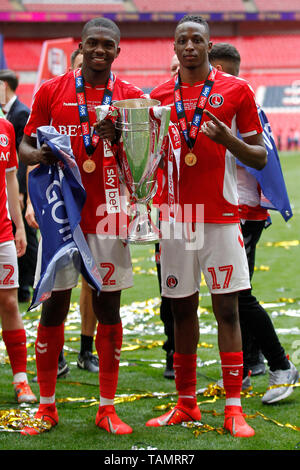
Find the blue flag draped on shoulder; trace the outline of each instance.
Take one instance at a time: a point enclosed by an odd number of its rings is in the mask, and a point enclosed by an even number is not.
[[[259,171],[253,168],[246,166],[237,159],[237,164],[243,167],[256,178],[262,190],[261,206],[266,209],[278,210],[286,222],[293,216],[285,183],[279,158],[276,146],[270,125],[266,115],[262,109],[258,106],[258,111],[263,130],[263,136],[268,158],[267,164],[263,169]]]
[[[81,273],[88,283],[98,291],[101,290],[102,283],[100,275],[92,255],[80,227],[81,211],[86,199],[86,193],[81,181],[81,176],[72,151],[69,137],[58,133],[53,126],[45,126],[37,128],[37,137],[39,146],[46,142],[59,161],[52,165],[40,165],[29,173],[29,193],[41,234],[42,240],[42,254],[40,279],[34,291],[33,298],[29,310],[37,306],[51,296],[56,274],[59,270],[71,263]]]

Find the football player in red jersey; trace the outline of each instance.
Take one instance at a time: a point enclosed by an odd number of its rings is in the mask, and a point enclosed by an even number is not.
[[[39,150],[36,146],[36,129],[40,126],[52,124],[59,133],[69,135],[87,197],[81,216],[81,228],[86,238],[103,280],[103,285],[100,295],[93,293],[93,306],[98,322],[95,344],[99,359],[100,404],[96,418],[96,426],[116,434],[132,433],[131,427],[119,419],[114,408],[114,398],[117,388],[120,354],[122,343],[122,325],[120,317],[120,298],[122,289],[132,287],[132,269],[129,248],[118,237],[110,238],[101,236],[99,229],[103,220],[108,218],[107,211],[99,213],[99,208],[107,207],[104,173],[106,150],[103,139],[113,142],[115,138],[115,128],[109,120],[97,121],[95,107],[116,100],[144,97],[142,90],[120,79],[111,72],[112,63],[119,54],[120,31],[115,23],[105,18],[96,18],[86,23],[82,31],[82,39],[79,46],[83,56],[82,67],[46,82],[37,91],[20,149],[20,156],[26,164],[35,165],[41,162],[50,165],[55,159],[47,145],[43,144]],[[54,290],[51,297],[43,305],[36,344],[36,356],[38,379],[40,390],[40,405],[36,417],[48,420],[53,427],[59,422],[55,401],[55,392],[58,357],[64,343],[64,321],[68,313],[72,288],[76,286],[79,273],[69,266],[66,270],[60,271],[56,277]],[[23,434],[37,434],[33,428],[25,428]],[[89,118],[84,123],[81,119],[82,111]]]
[[[15,134],[13,125],[4,118],[0,116],[0,234],[0,314],[2,329],[2,337],[6,347],[13,374],[13,382],[18,403],[32,403],[37,401],[28,384],[26,369],[27,363],[26,333],[18,305],[18,265],[17,258],[24,255],[27,245],[26,236],[19,199],[19,187],[16,174],[18,166],[15,142]],[[12,226],[12,221],[14,222],[16,229],[14,238]]]
[[[258,115],[253,92],[246,81],[222,73],[210,66],[208,54],[212,46],[208,23],[201,16],[185,16],[176,26],[174,49],[180,63],[179,72],[175,77],[151,91],[151,98],[160,100],[161,105],[171,105],[171,121],[177,125],[181,138],[180,156],[168,152],[168,162],[164,167],[165,184],[158,203],[165,208],[161,211],[163,238],[165,226],[171,233],[161,241],[161,261],[162,295],[171,298],[175,329],[174,371],[178,400],[176,407],[163,415],[147,422],[147,426],[169,425],[192,420],[200,420],[201,416],[196,397],[196,365],[199,328],[197,313],[199,298],[199,289],[202,271],[211,294],[213,310],[218,324],[218,339],[226,398],[224,427],[237,437],[251,437],[255,432],[246,422],[243,416],[240,397],[243,374],[243,354],[238,312],[238,292],[249,288],[249,274],[246,255],[239,223],[235,157],[239,158],[242,162],[257,169],[262,169],[266,163],[266,153],[262,136],[262,129]],[[236,128],[241,133],[243,141],[236,136]],[[187,206],[200,210],[186,211]],[[189,243],[194,240],[192,234],[196,235],[196,243]],[[177,204],[172,206],[173,194]],[[179,239],[179,229],[184,236]],[[167,212],[165,206],[172,208]]]
[[[250,387],[249,371],[254,375],[252,365],[249,360],[253,352],[257,354],[256,348],[264,354],[269,366],[269,387],[261,401],[266,404],[278,402],[287,397],[293,392],[293,386],[299,378],[299,374],[295,366],[288,358],[283,347],[280,342],[272,322],[267,312],[252,293],[252,289],[239,292],[239,313],[242,336],[244,359],[244,373],[243,385]],[[259,241],[269,215],[268,211],[261,205],[261,197],[262,189],[255,176],[241,166],[237,164],[237,178],[239,198],[239,211],[243,236],[248,260],[250,279],[251,281],[254,272],[256,248]],[[239,75],[241,59],[239,52],[232,44],[224,43],[216,43],[212,48],[209,54],[210,63],[218,69],[235,76]],[[278,191],[282,198],[283,186],[279,189],[274,187],[274,174],[264,172],[263,187],[273,191],[272,203],[275,209],[280,210],[278,202],[274,198],[274,193]],[[270,151],[270,142],[267,148],[268,154],[268,163],[274,162],[276,156],[271,144],[272,151]],[[287,384],[287,387],[277,387],[281,384]],[[266,365],[258,363],[257,368]],[[272,385],[278,386],[272,389]]]

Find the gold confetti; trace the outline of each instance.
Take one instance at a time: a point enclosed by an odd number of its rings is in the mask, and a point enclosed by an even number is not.
[[[209,396],[214,397],[221,398],[225,397],[225,388],[221,387],[215,383],[210,383],[207,387],[203,392],[203,396]],[[265,393],[258,392],[254,392],[252,386],[250,386],[250,387],[246,389],[241,391],[241,397],[247,398],[251,398],[255,396],[263,396],[264,394]],[[291,385],[292,384],[278,384],[268,387],[268,390],[275,388],[286,387],[299,387],[300,385],[300,380],[296,383]]]
[[[182,423],[182,426],[193,430],[194,437],[197,437],[202,434],[210,431],[214,431],[220,434],[224,434],[227,432],[224,428],[211,426],[211,425],[200,423],[202,422],[188,422],[186,423]],[[268,421],[282,428],[284,427],[298,432],[300,431],[300,427],[292,424],[288,423],[283,424],[278,421],[273,419],[266,416],[262,413],[257,410],[254,414],[250,415],[245,414],[245,419],[253,419],[259,417],[263,418],[266,421]],[[218,413],[214,410],[205,410],[201,409],[201,413],[209,413],[215,416],[222,416],[224,413]]]
[[[197,437],[201,434],[203,434],[211,431],[215,431],[219,434],[221,435],[226,433],[225,429],[221,427],[214,427],[210,425],[197,422],[189,422],[185,423],[182,423],[182,426],[187,428],[189,429],[193,429],[193,434]]]
[[[118,403],[131,402],[142,399],[147,398],[158,398],[156,399],[164,398],[170,396],[177,396],[177,392],[163,393],[164,392],[155,393],[148,392],[144,393],[127,395],[116,396],[115,401],[116,405]],[[174,403],[171,405],[174,406]]]
[[[211,344],[204,342],[202,342],[198,344],[198,347],[208,348],[212,348],[214,347],[213,344]]]
[[[155,341],[142,341],[138,339],[135,339],[135,344],[132,344],[124,343],[122,347],[122,351],[132,351],[140,349],[152,349],[152,348],[160,346],[160,348],[163,344],[163,341],[159,340]]]
[[[277,300],[280,302],[291,303],[295,303],[295,299],[293,298],[288,298],[282,297]]]
[[[282,247],[286,249],[290,249],[290,247],[294,247],[299,245],[300,243],[300,241],[298,240],[292,240],[290,241],[270,242],[266,242],[265,245],[265,246],[272,247]]]
[[[162,347],[164,343],[162,340],[158,340],[154,341],[150,340],[141,341],[141,340],[137,338],[131,344],[127,342],[123,343],[122,347],[122,351],[133,351],[141,349],[151,349],[157,347]],[[213,348],[213,344],[211,344],[204,342],[202,342],[198,344],[199,349],[200,348]]]
[[[23,411],[16,409],[10,410],[0,410],[0,431],[15,432],[19,432],[25,427],[31,427],[35,429],[40,433],[47,431],[51,429],[51,423],[47,422],[40,419],[34,418],[25,411]]]
[[[288,428],[299,432],[300,431],[300,427],[293,425],[289,423],[283,424],[271,418],[265,416],[263,413],[256,411],[257,412],[253,415],[246,415],[246,418],[250,419],[258,416],[262,417],[265,421],[269,421],[275,424],[280,427],[286,427]]]
[[[212,383],[208,385],[206,390],[203,392],[203,396],[206,396],[225,397],[225,389],[222,387],[221,387],[215,383]]]
[[[258,267],[255,266],[254,269],[256,271],[269,271],[270,269],[270,267],[268,266],[261,265]]]

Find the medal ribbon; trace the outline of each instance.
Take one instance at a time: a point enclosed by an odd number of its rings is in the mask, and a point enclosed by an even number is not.
[[[121,192],[120,181],[122,182],[120,169],[118,163],[117,152],[115,153],[112,145],[107,139],[103,139],[103,171],[104,187],[106,202],[106,207],[108,214],[121,212],[121,198],[120,200]],[[106,119],[110,120],[113,124],[117,120],[117,115],[113,106],[107,105],[96,106],[97,117],[100,121]]]
[[[181,81],[179,72],[175,80],[174,97],[175,107],[179,124],[188,147],[192,151],[195,144],[196,140],[200,127],[205,107],[213,86],[216,70],[210,64],[210,71],[208,76],[203,86],[195,109],[193,118],[190,129],[189,128],[184,107],[181,90]]]
[[[85,92],[84,81],[81,68],[79,68],[74,71],[75,83],[76,95],[78,108],[83,140],[86,151],[89,156],[93,154],[97,146],[100,139],[99,135],[94,131],[92,137],[91,134],[90,125],[87,104]],[[110,105],[112,100],[113,91],[114,85],[114,76],[111,72],[105,87],[104,93],[102,101],[102,105]]]
[[[175,200],[175,194],[173,174],[174,162],[174,156],[177,168],[177,199],[179,199],[179,184],[180,164],[181,142],[180,135],[176,126],[170,121],[169,130],[169,147],[168,156],[168,197],[169,217],[169,221],[174,223],[178,207],[176,209]]]
[[[110,144],[105,138],[103,141],[103,151],[104,155],[103,164],[103,174],[107,213],[110,214],[120,213],[120,190],[118,172],[113,152]],[[83,140],[87,154],[91,156],[94,152],[100,140],[100,136],[94,131],[92,137],[91,134],[90,125],[83,77],[81,68],[74,71],[76,93],[79,115],[82,132]],[[114,86],[114,76],[111,72],[106,84],[101,104],[102,106],[107,105],[107,111],[110,107],[112,99]]]

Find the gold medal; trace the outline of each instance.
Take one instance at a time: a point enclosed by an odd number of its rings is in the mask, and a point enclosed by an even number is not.
[[[187,166],[193,166],[197,163],[197,159],[196,155],[190,152],[191,153],[187,153],[185,157],[185,162]]]
[[[95,170],[96,166],[95,162],[91,159],[87,159],[89,160],[85,160],[83,164],[83,170],[87,173],[91,173]]]

